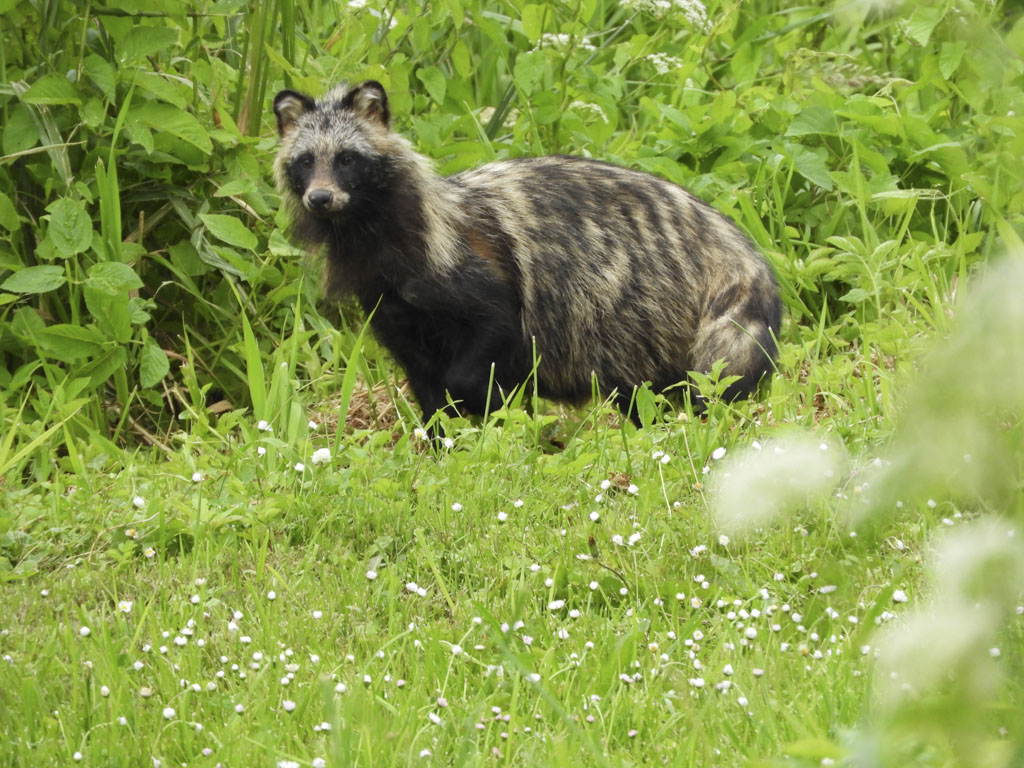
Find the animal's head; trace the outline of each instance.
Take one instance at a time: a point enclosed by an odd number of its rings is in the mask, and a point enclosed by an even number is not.
[[[375,81],[367,81],[357,86],[339,85],[318,101],[292,90],[283,90],[276,95],[273,103],[281,144],[275,167],[280,188],[295,197],[292,201],[316,217],[331,217],[344,213],[351,213],[389,184],[392,174],[395,142],[400,140],[390,131],[390,115],[387,96],[382,85]]]

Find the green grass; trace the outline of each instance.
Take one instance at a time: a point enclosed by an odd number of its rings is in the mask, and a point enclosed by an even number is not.
[[[706,25],[680,8],[661,17],[648,4],[613,2],[264,3],[0,2],[0,766],[90,765],[351,765],[1012,766],[1024,763],[1024,494],[1022,273],[1024,90],[1024,22],[1014,4],[964,0],[887,5],[708,1]],[[267,104],[279,86],[319,93],[338,80],[370,77],[386,84],[399,128],[446,173],[498,158],[553,153],[587,154],[654,172],[685,185],[735,219],[773,263],[786,306],[778,373],[760,402],[711,404],[704,418],[667,408],[664,420],[637,430],[598,400],[579,409],[511,406],[485,420],[447,419],[450,447],[428,448],[398,371],[352,308],[321,302],[314,263],[292,247],[269,172],[276,142]]]

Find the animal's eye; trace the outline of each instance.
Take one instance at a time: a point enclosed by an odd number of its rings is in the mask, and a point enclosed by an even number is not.
[[[349,166],[353,164],[355,160],[355,153],[348,151],[340,152],[336,157],[336,162],[340,165],[345,166]]]
[[[307,169],[311,168],[314,164],[314,159],[311,153],[306,153],[297,157],[297,164],[301,167]]]

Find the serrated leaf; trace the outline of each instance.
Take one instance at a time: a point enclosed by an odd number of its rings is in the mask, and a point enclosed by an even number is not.
[[[139,375],[140,385],[145,388],[153,387],[163,379],[169,371],[169,360],[166,354],[152,338],[147,338],[140,356]]]
[[[50,73],[40,78],[21,96],[21,100],[26,103],[40,105],[80,104],[81,100],[75,87],[66,77],[57,73]]]
[[[131,109],[130,118],[141,122],[155,130],[169,133],[194,146],[206,154],[211,154],[213,147],[208,134],[194,116],[187,112],[168,104],[150,102]]]
[[[446,92],[446,79],[443,72],[437,66],[429,66],[431,67],[422,68],[417,71],[417,77],[423,83],[425,88],[432,99],[438,104],[443,103]]]
[[[120,43],[119,50],[121,60],[127,63],[137,62],[148,56],[158,53],[175,45],[178,38],[177,30],[167,27],[143,26],[134,26]]]
[[[51,291],[62,286],[66,281],[64,269],[60,266],[48,265],[41,265],[26,268],[19,271],[9,277],[1,284],[0,288],[14,293],[35,294]]]
[[[89,268],[87,284],[91,287],[105,292],[112,296],[142,287],[143,282],[132,268],[126,264],[118,262],[100,262]]]
[[[220,240],[231,245],[252,251],[258,246],[258,239],[240,220],[232,216],[220,214],[200,214],[199,218],[203,221],[210,233]]]
[[[61,197],[47,208],[50,213],[47,234],[60,256],[68,258],[85,251],[91,244],[93,234],[92,221],[86,209],[84,201]]]

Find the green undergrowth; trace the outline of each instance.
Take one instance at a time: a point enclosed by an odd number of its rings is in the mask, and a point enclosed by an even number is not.
[[[1024,22],[1012,2],[792,4],[783,0],[375,3],[0,0],[0,739],[0,765],[501,765],[1012,766],[1024,763],[1021,508],[1024,317],[1021,308]],[[501,158],[569,152],[636,166],[685,185],[736,220],[771,261],[786,304],[777,373],[759,400],[728,405],[714,398],[724,382],[701,380],[711,405],[702,417],[640,391],[640,430],[597,399],[575,410],[536,400],[529,388],[488,419],[443,418],[445,441],[429,442],[397,369],[352,306],[322,300],[315,261],[293,248],[269,170],[277,142],[268,102],[281,86],[319,94],[341,79],[382,81],[398,128],[446,174]]]

